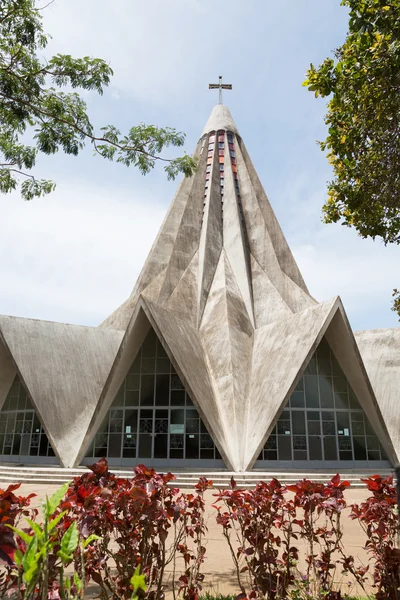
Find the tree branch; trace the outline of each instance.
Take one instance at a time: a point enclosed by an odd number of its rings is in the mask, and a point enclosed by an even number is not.
[[[61,118],[40,108],[25,100],[0,92],[0,96],[17,103],[29,107],[31,111],[37,115],[37,116],[42,115],[51,119],[56,122],[62,123],[70,127],[85,137],[91,140],[93,143],[98,142],[104,142],[125,152],[130,151],[137,152],[156,160],[171,163],[174,159],[167,159],[133,146],[125,146],[110,140],[104,137],[98,137],[89,133],[74,123],[66,119]]]

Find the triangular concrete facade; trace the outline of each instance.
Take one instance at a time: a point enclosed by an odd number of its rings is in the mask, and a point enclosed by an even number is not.
[[[228,467],[235,470],[246,470],[253,464],[267,436],[320,339],[328,329],[333,343],[340,336],[341,353],[351,366],[350,376],[358,387],[373,421],[377,423],[380,438],[385,437],[385,426],[339,299],[319,304],[311,297],[271,207],[228,109],[220,105],[213,110],[195,152],[199,166],[194,176],[181,185],[130,298],[105,321],[101,327],[126,329],[125,349],[117,355],[114,368],[118,370],[119,360],[125,365],[132,359],[133,333],[144,313],[162,341],[191,395]],[[389,441],[385,447],[389,456],[395,457]],[[113,401],[108,391],[104,407]]]
[[[14,360],[15,364],[53,448],[63,466],[68,467],[75,465],[77,454],[98,402],[99,397],[121,341],[122,333],[118,332],[35,320],[2,316],[0,320],[0,331],[4,341]]]
[[[228,468],[239,471],[251,468],[276,420],[320,340],[325,335],[390,459],[397,460],[388,430],[399,448],[399,437],[392,427],[386,428],[375,393],[383,407],[388,386],[390,405],[383,413],[394,419],[400,384],[399,368],[394,375],[393,366],[376,375],[373,359],[383,347],[361,335],[357,339],[374,382],[373,390],[352,332],[339,299],[318,304],[310,295],[230,113],[226,106],[218,105],[213,110],[195,150],[198,167],[193,176],[182,181],[130,297],[97,328],[85,327],[10,317],[0,317],[0,408],[16,371],[20,374],[55,452],[64,467],[79,464],[111,405],[150,328],[154,329],[211,435]]]

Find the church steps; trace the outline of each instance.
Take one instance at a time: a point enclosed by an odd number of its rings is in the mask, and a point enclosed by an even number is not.
[[[233,475],[238,487],[254,488],[259,481],[269,481],[274,477],[278,478],[283,484],[292,484],[301,479],[306,478],[323,483],[327,483],[335,473],[318,472],[311,470],[307,472],[263,472],[259,471],[240,473],[235,473],[224,471],[199,471],[193,472],[175,471],[176,479],[170,484],[183,489],[192,489],[196,484],[200,476],[212,480],[215,488],[225,488],[230,486],[230,480]],[[0,484],[6,485],[19,482],[29,484],[61,484],[88,471],[86,468],[66,469],[58,467],[28,466],[18,466],[0,465]],[[352,487],[364,487],[361,479],[372,475],[372,471],[360,472],[342,472],[342,478],[350,481]],[[114,468],[113,472],[122,477],[131,477],[133,471]],[[380,471],[380,475],[388,475],[390,470]]]

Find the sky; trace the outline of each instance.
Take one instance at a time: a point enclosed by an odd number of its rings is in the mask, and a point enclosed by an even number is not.
[[[331,170],[316,141],[325,139],[325,100],[317,99],[301,85],[310,62],[318,64],[343,42],[347,31],[347,13],[338,0],[228,0],[154,0],[150,3],[136,0],[56,0],[43,10],[45,30],[53,36],[46,50],[47,56],[58,53],[101,57],[109,62],[115,74],[103,96],[85,92],[89,113],[96,128],[112,123],[123,131],[140,122],[173,127],[186,133],[185,151],[192,152],[218,96],[207,87],[221,75],[234,89],[225,93],[224,103],[229,107],[311,294],[321,302],[340,294],[354,330],[398,327],[397,317],[390,309],[392,288],[400,286],[400,248],[359,238],[356,232],[338,224],[325,226],[320,219]],[[104,161],[88,147],[78,158],[62,154],[38,159],[35,176],[54,179],[58,186],[52,195],[26,203],[17,193],[0,196],[0,314],[4,314],[96,326],[129,296],[179,182],[169,182],[160,166],[145,177],[134,169]]]

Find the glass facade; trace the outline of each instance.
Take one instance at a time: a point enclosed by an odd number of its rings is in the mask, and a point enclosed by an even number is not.
[[[191,460],[212,461],[221,459],[212,439],[165,352],[154,331],[151,329],[145,340],[99,430],[86,456],[96,458],[105,456],[113,460],[114,464],[138,460]]]
[[[347,461],[387,461],[385,454],[368,420],[327,342],[323,338],[291,397],[288,404],[280,416],[259,457],[258,461],[322,461],[329,462],[340,461],[345,468]]]
[[[5,461],[10,460],[21,459],[35,461],[35,457],[54,457],[55,455],[41,424],[32,405],[28,395],[18,375],[17,375],[14,380],[0,413],[0,459]]]

